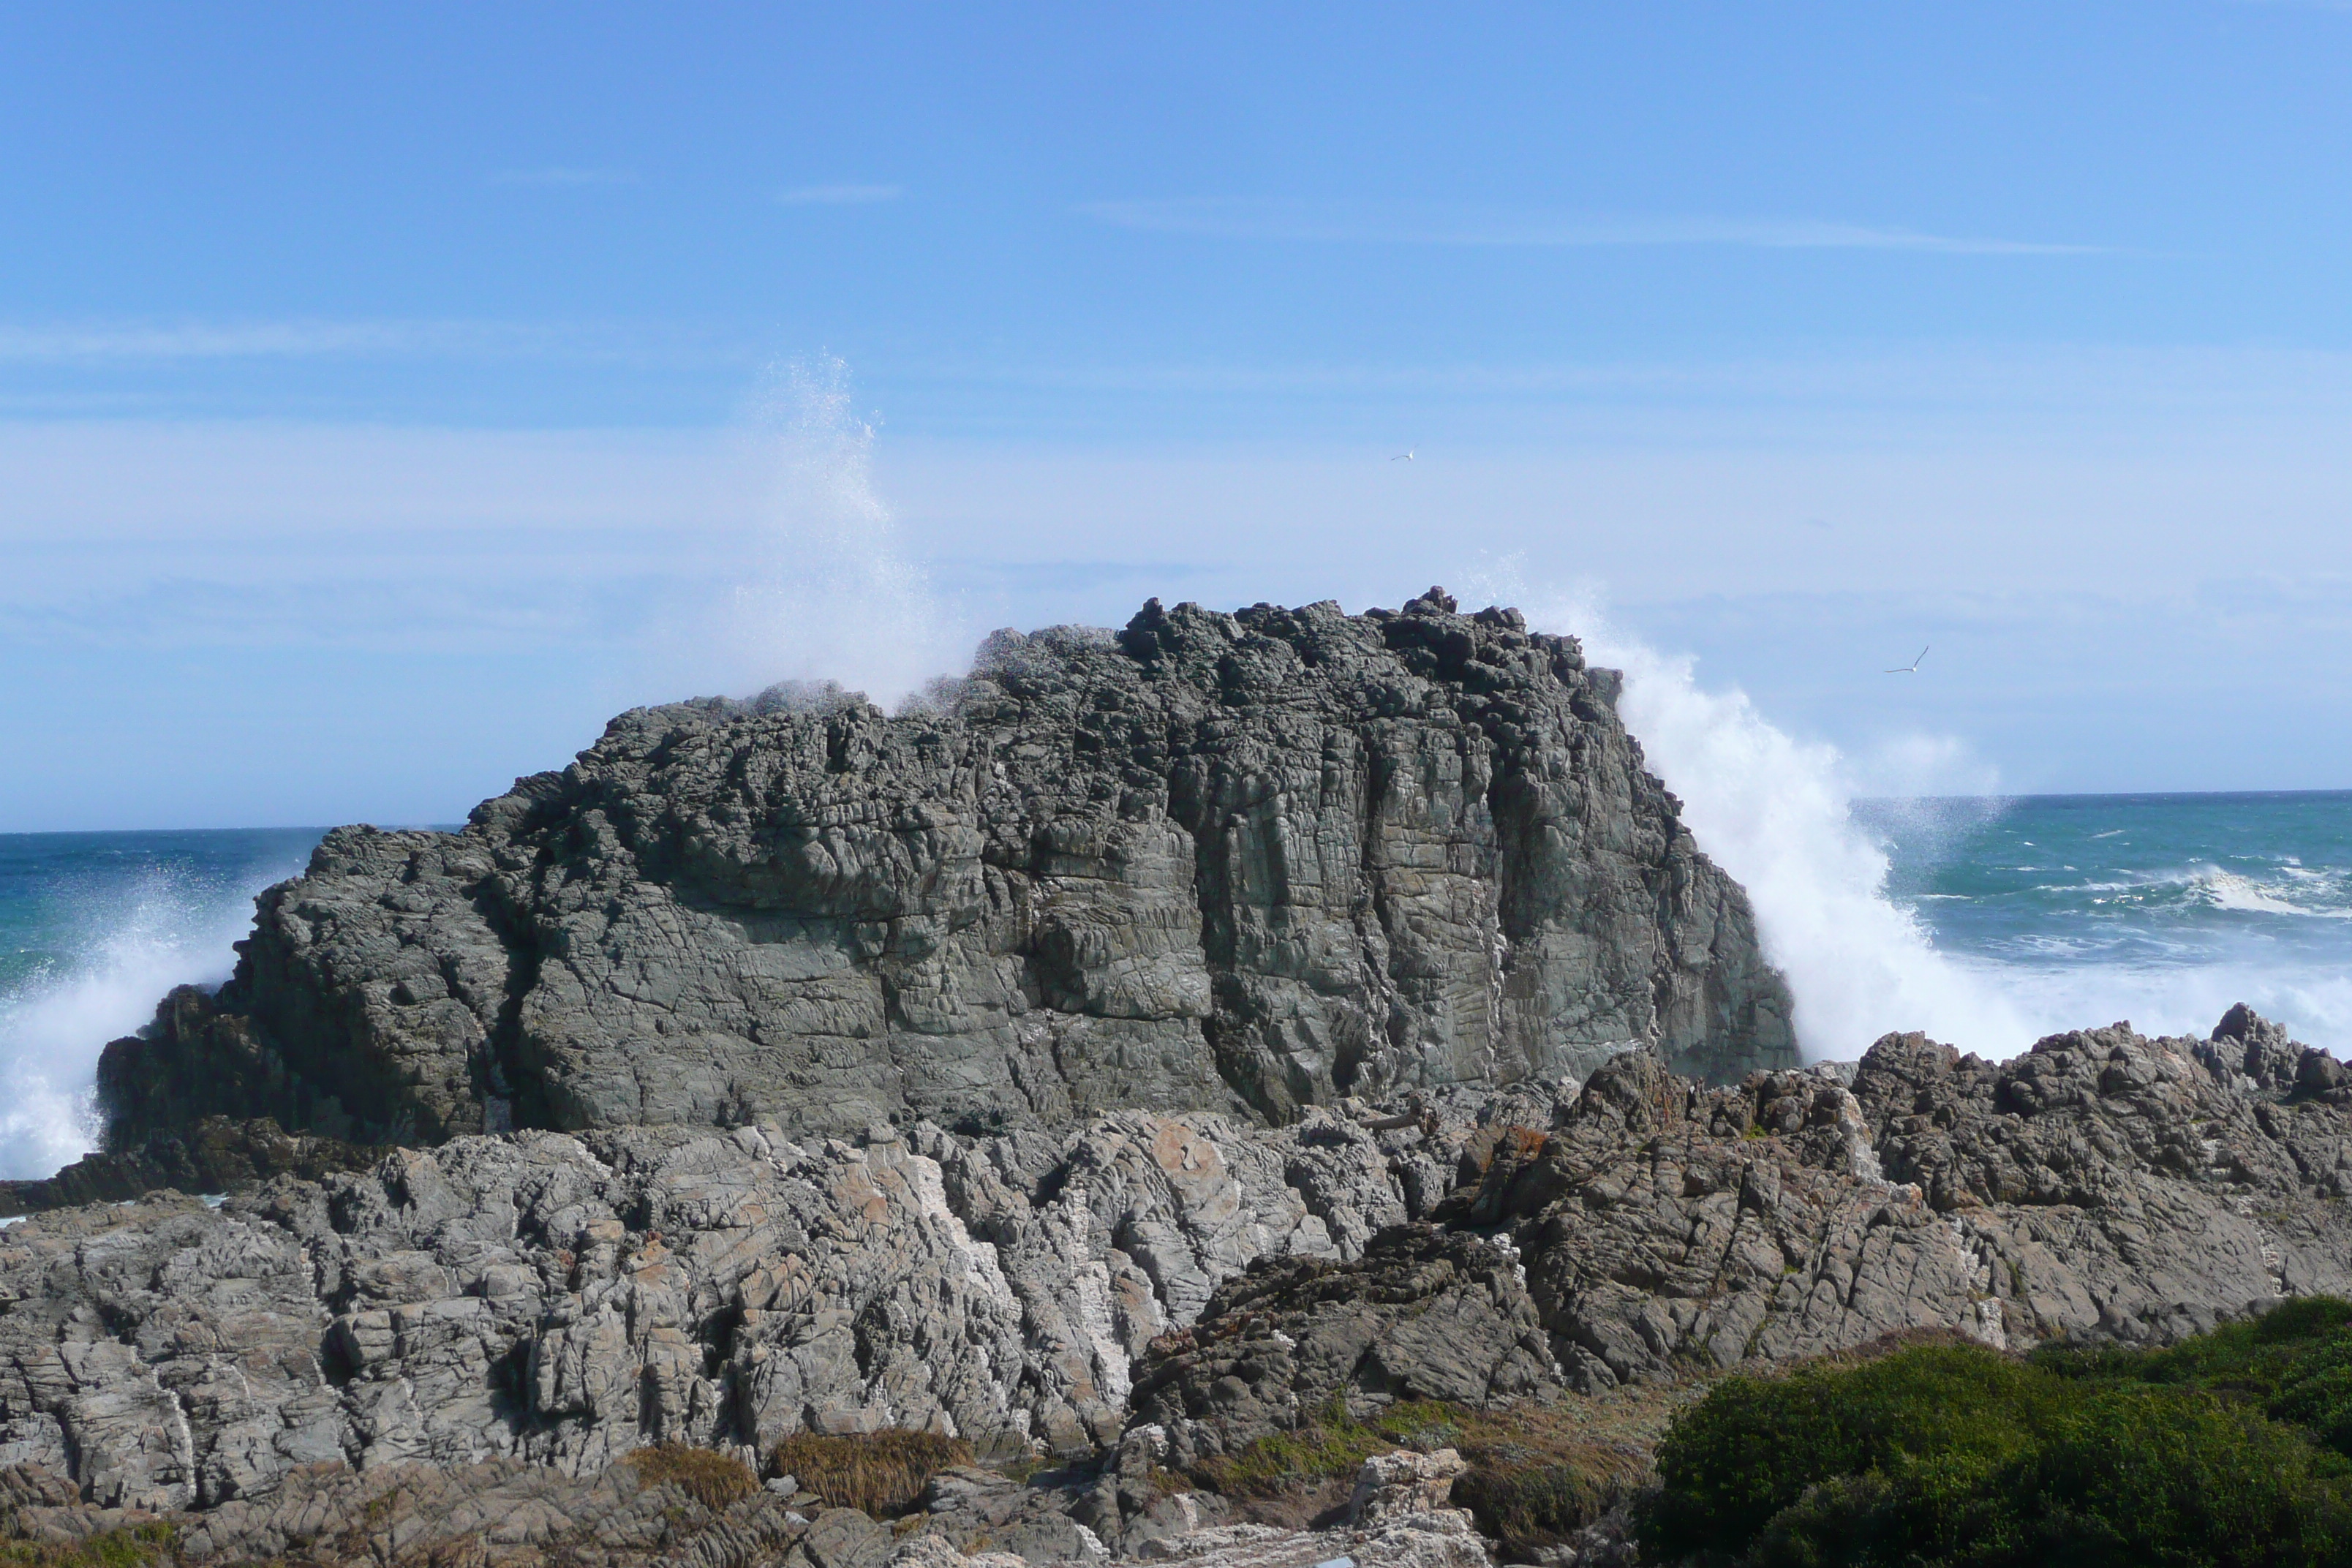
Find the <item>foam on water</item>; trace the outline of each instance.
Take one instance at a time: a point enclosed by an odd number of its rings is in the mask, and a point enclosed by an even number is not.
[[[123,878],[69,873],[48,889],[42,952],[0,986],[0,1177],[45,1176],[97,1147],[93,1073],[103,1045],[148,1024],[161,997],[178,984],[215,983],[227,976],[235,960],[232,945],[251,929],[253,894],[299,868],[299,861],[276,858],[227,873],[175,861],[148,865]]]
[[[1768,957],[1790,977],[1801,1043],[1809,1057],[1848,1059],[1888,1030],[1916,1029],[1968,1047],[2008,1055],[2035,1038],[2034,1024],[2010,996],[1937,950],[1921,919],[1886,896],[1886,849],[1854,822],[1849,807],[1855,792],[1836,748],[1797,742],[1763,718],[1742,691],[1702,689],[1690,659],[1662,655],[1587,612],[1580,619],[1590,658],[1626,673],[1621,711],[1653,767],[1684,803],[1685,819],[1704,849],[1748,889]]]
[[[2022,808],[1993,795],[1868,801],[1853,762],[1831,746],[1801,742],[1773,725],[1739,689],[1703,687],[1691,659],[1663,654],[1612,625],[1589,595],[1535,600],[1529,619],[1541,629],[1577,633],[1592,662],[1625,671],[1621,712],[1653,768],[1683,801],[1685,819],[1703,848],[1748,889],[1767,954],[1790,979],[1801,1045],[1809,1058],[1852,1058],[1885,1032],[1913,1029],[1990,1057],[2011,1057],[2047,1034],[2127,1019],[2147,1031],[2203,1034],[2238,1000],[2286,1023],[2305,1039],[2343,1052],[2352,1047],[2352,949],[2332,934],[2352,917],[2352,868],[2304,867],[2295,855],[2271,853],[2261,868],[2197,860],[2154,871],[2075,868],[2125,854],[2141,827],[2105,825],[2058,853],[2021,834],[1990,841],[1985,829]],[[1935,886],[1913,872],[1955,858],[1984,863],[2005,850],[2032,852],[2010,875],[2042,879],[2032,907],[2002,908],[1993,890]],[[2118,797],[2111,810],[2147,817],[2168,809],[2152,797]],[[1916,742],[1920,756],[1964,755],[1948,742]],[[1897,856],[1906,865],[1903,888],[1889,888]],[[2045,879],[2065,871],[2084,879],[2063,885]],[[2236,827],[2229,806],[2206,807]]]

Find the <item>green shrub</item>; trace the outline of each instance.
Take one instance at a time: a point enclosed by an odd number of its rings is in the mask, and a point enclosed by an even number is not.
[[[972,1463],[973,1452],[964,1441],[926,1432],[887,1430],[874,1433],[832,1436],[803,1432],[788,1436],[772,1451],[772,1472],[794,1476],[803,1488],[820,1496],[828,1506],[857,1509],[877,1519],[901,1515],[915,1506],[932,1477],[947,1468]]]
[[[178,1562],[176,1531],[170,1524],[155,1521],[104,1531],[72,1543],[0,1540],[0,1564],[7,1568],[168,1568]]]
[[[2015,1462],[2031,1444],[2024,1418],[2054,1397],[2058,1381],[2005,1357],[1957,1346],[1908,1349],[1857,1367],[1814,1367],[1780,1378],[1730,1378],[1675,1421],[1656,1457],[1665,1499],[1643,1534],[1666,1560],[1693,1552],[1743,1551],[1774,1515],[1799,1503],[1809,1488],[1842,1478],[1878,1473],[1901,1478],[1910,1510],[1927,1517],[1963,1511],[1985,1476]]]
[[[1647,1560],[1738,1562],[1755,1568],[2025,1568],[2044,1563],[2168,1568],[2352,1563],[2352,1466],[2242,1394],[2123,1375],[2160,1364],[2078,1354],[2061,1370],[1970,1347],[1910,1348],[1858,1367],[1813,1366],[1782,1377],[1729,1379],[1678,1418],[1657,1452],[1661,1488],[1645,1506],[1641,1535]],[[2246,1361],[2260,1325],[2239,1325],[2231,1350],[2182,1346],[2192,1352],[2160,1366],[2170,1374]],[[2309,1319],[2332,1335],[2345,1320]]]
[[[2202,1389],[2233,1397],[2259,1399],[2269,1415],[2304,1427],[2316,1443],[2352,1458],[2352,1302],[2325,1296],[2290,1299],[2252,1321],[2230,1324],[2162,1350],[2080,1350],[2056,1344],[2033,1352],[2032,1363],[2071,1381],[2101,1384],[2150,1384]]]

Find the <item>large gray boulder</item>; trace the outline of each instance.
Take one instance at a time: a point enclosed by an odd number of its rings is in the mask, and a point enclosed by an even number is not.
[[[262,896],[256,930],[219,999],[175,995],[147,1036],[111,1047],[100,1076],[118,1148],[216,1112],[363,1142],[433,1142],[470,1131],[773,1121],[796,1137],[922,1118],[969,1130],[1063,1124],[1110,1109],[1223,1110],[1278,1122],[1339,1097],[1558,1077],[1641,1042],[1679,1071],[1717,1081],[1796,1061],[1787,987],[1762,957],[1745,894],[1699,850],[1615,712],[1616,674],[1587,668],[1575,639],[1529,633],[1515,610],[1463,615],[1436,589],[1397,612],[1146,605],[1123,632],[998,633],[971,676],[895,718],[838,691],[683,704],[625,713],[570,768],[521,780],[455,834],[344,828],[327,836],[305,875]]]

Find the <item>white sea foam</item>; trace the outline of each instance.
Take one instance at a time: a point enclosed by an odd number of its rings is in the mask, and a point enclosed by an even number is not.
[[[2218,950],[2204,942],[2181,944],[2178,963],[2102,963],[2102,939],[2049,933],[2021,942],[2012,962],[1939,952],[1926,923],[1886,894],[1887,853],[1850,809],[1856,799],[1872,797],[1874,816],[1904,814],[1906,840],[1958,837],[2000,808],[1994,778],[1958,742],[1916,738],[1857,762],[1828,745],[1801,742],[1772,724],[1739,689],[1702,686],[1691,658],[1663,654],[1612,624],[1592,587],[1547,595],[1518,582],[1507,564],[1478,585],[1524,607],[1538,628],[1576,633],[1592,663],[1625,671],[1622,713],[1653,768],[1683,802],[1685,818],[1702,847],[1748,889],[1767,954],[1790,978],[1801,1044],[1809,1058],[1852,1058],[1885,1032],[1913,1029],[1987,1056],[2009,1058],[2048,1034],[2129,1019],[2145,1031],[2204,1034],[2231,1005],[2242,999],[2316,1045],[2352,1046],[2352,978],[2261,946]],[[2147,893],[2160,881],[2182,895],[2242,911],[2339,918],[2352,911],[2315,904],[2310,887],[2252,880],[2210,866],[2148,881],[2102,886]],[[2160,935],[2134,928],[2144,951],[2167,946]]]
[[[1809,1056],[1850,1059],[1889,1030],[1918,1029],[1952,1043],[2004,1056],[2024,1047],[2037,1034],[2032,1022],[2002,994],[1937,952],[1918,920],[1885,896],[1888,858],[1848,812],[1855,792],[1835,748],[1800,743],[1769,723],[1739,690],[1708,691],[1696,683],[1690,659],[1668,658],[1601,626],[1587,642],[1593,658],[1625,669],[1624,717],[1655,769],[1684,801],[1686,819],[1702,847],[1748,889],[1768,953],[1790,979],[1801,1040]]]
[[[2216,909],[2327,920],[2352,919],[2352,910],[2340,907],[2316,907],[2294,900],[2289,894],[2305,890],[2264,883],[2216,867],[2203,866],[2194,868],[2189,879],[2192,888]],[[2315,873],[2309,879],[2322,880]]]
[[[226,977],[235,958],[230,945],[251,929],[252,895],[276,878],[259,875],[232,886],[201,886],[187,877],[158,870],[118,900],[93,896],[80,921],[79,951],[24,980],[0,996],[0,1176],[47,1176],[98,1145],[93,1084],[97,1059],[105,1044],[149,1023],[160,998],[176,984],[212,983]]]

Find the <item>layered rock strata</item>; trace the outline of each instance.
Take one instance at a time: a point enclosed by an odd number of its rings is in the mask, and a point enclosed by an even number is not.
[[[896,717],[830,689],[635,710],[566,769],[521,780],[454,834],[341,828],[325,838],[305,876],[267,892],[234,977],[215,998],[175,993],[147,1036],[110,1047],[99,1078],[117,1150],[220,1114],[360,1143],[424,1143],[501,1129],[775,1123],[795,1137],[926,1119],[965,1131],[1064,1125],[1119,1107],[1234,1111],[1276,1123],[1340,1098],[1581,1074],[1612,1051],[1646,1043],[1678,1070],[1718,1081],[1796,1061],[1787,987],[1761,956],[1747,898],[1698,848],[1615,712],[1616,673],[1588,668],[1575,639],[1529,633],[1515,610],[1463,615],[1436,589],[1397,612],[1149,605],[1118,635],[1071,628],[992,637],[971,675]]]
[[[37,1465],[97,1508],[200,1510],[270,1496],[312,1470],[516,1462],[588,1479],[647,1443],[685,1442],[759,1457],[786,1433],[928,1427],[998,1454],[1101,1452],[1147,1420],[1179,1464],[1297,1424],[1339,1398],[1359,1407],[1404,1396],[1490,1404],[1835,1351],[1906,1329],[1957,1330],[2001,1344],[2063,1333],[2160,1342],[2293,1292],[2352,1292],[2352,1092],[2338,1064],[2238,1011],[2211,1041],[2144,1038],[2124,1026],[2053,1037],[2000,1066],[1906,1035],[1884,1038],[1856,1068],[1759,1073],[1727,1089],[1680,1079],[1646,1050],[1615,1057],[1590,1079],[1316,1109],[1279,1130],[1214,1113],[1109,1112],[1069,1131],[961,1136],[930,1124],[795,1143],[778,1126],[469,1136],[313,1181],[283,1175],[215,1206],[173,1195],[47,1213],[0,1231],[0,1466]],[[1121,1505],[1079,1520],[1107,1541],[1125,1528]]]

